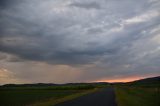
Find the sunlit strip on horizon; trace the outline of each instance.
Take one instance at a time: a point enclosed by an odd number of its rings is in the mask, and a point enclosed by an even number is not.
[[[98,80],[94,82],[109,82],[109,83],[118,83],[118,82],[124,82],[125,83],[125,82],[132,82],[132,81],[140,80],[140,79],[145,79],[145,78],[155,77],[158,76],[158,75],[147,75],[147,76],[131,76],[131,77],[126,77],[126,78],[116,78],[116,79],[102,79],[102,80]],[[159,75],[160,76],[160,75]]]

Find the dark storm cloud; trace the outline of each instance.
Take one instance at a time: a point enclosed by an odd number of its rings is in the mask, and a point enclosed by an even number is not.
[[[99,3],[98,5],[98,3],[94,1],[95,2],[74,2],[70,4],[70,6],[79,7],[79,8],[92,9],[100,9],[101,7]]]
[[[3,43],[0,45],[1,51],[9,53],[12,53],[19,56],[20,57],[25,59],[28,60],[45,61],[49,63],[58,64],[71,64],[69,65],[76,64],[84,64],[91,63],[97,60],[98,57],[102,55],[109,55],[113,54],[117,52],[117,49],[115,48],[110,47],[106,48],[104,47],[94,48],[86,50],[73,50],[71,49],[58,51],[51,48],[55,46],[54,45],[50,47],[48,43],[48,45],[47,47],[41,46],[43,44],[34,45],[26,44],[25,41],[19,45],[16,44],[17,41],[12,41],[8,40],[4,42],[7,42],[7,43],[11,42],[17,45],[4,45]],[[54,44],[54,42],[50,44]],[[92,43],[92,47],[94,44]],[[87,44],[90,45],[91,45],[91,44]],[[5,41],[1,41],[3,42]]]
[[[0,3],[0,7],[1,9],[5,8],[14,4],[14,3],[16,3],[11,0],[1,0]],[[14,0],[16,1],[18,0]]]
[[[93,79],[113,75],[116,73],[119,75],[128,75],[128,69],[129,73],[138,74],[133,70],[139,70],[139,73],[147,73],[143,67],[148,66],[148,69],[152,69],[157,73],[160,57],[160,39],[159,35],[160,31],[160,18],[159,11],[160,4],[159,0],[144,0],[138,1],[126,0],[122,1],[112,0],[103,0],[99,1],[93,0],[52,0],[14,0],[0,1],[0,47],[0,51],[5,53],[12,54],[18,57],[10,59],[11,62],[29,60],[43,62],[55,65],[56,64],[64,64],[72,66],[93,64],[95,66],[87,70],[93,70],[94,75],[89,78]],[[1,59],[5,58],[4,56],[0,56]],[[92,73],[91,71],[86,73]]]

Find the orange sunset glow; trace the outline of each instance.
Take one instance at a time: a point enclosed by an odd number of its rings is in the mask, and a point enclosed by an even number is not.
[[[157,75],[147,75],[145,76],[134,76],[123,78],[107,79],[105,79],[94,81],[97,82],[107,82],[111,83],[122,82],[130,82],[142,79],[150,77],[153,77]]]

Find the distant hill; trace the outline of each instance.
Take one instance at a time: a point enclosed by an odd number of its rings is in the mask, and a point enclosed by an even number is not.
[[[109,85],[109,83],[105,82],[98,82],[94,83],[71,83],[61,84],[47,83],[41,83],[27,84],[7,84],[0,86],[1,87],[47,87],[62,86],[81,86],[79,85],[88,86],[89,85],[94,86],[98,86]]]
[[[156,76],[158,77],[147,78],[134,81],[126,83],[113,83],[101,82],[85,83],[71,83],[61,84],[47,83],[43,83],[27,84],[9,84],[1,85],[0,87],[48,87],[63,86],[78,86],[82,85],[85,86],[83,85],[88,86],[88,85],[91,86],[89,85],[94,86],[99,86],[114,85],[122,85],[137,86],[148,86],[146,87],[153,86],[159,86],[160,88],[160,76]]]
[[[142,79],[131,82],[127,83],[127,84],[131,85],[144,86],[160,86],[160,76],[156,76],[158,77],[154,77]]]
[[[160,83],[160,76],[156,77],[154,77],[142,79],[131,82],[133,83]]]
[[[47,83],[36,83],[34,84],[6,84],[1,86],[6,87],[36,87],[45,86],[43,87],[48,86],[57,86],[57,84]]]

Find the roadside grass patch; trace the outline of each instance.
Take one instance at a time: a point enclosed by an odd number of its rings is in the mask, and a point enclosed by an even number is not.
[[[160,106],[160,100],[159,102],[160,94],[160,89],[159,87],[155,88],[151,88],[137,87],[116,87],[115,92],[116,90],[116,98],[118,106]]]

